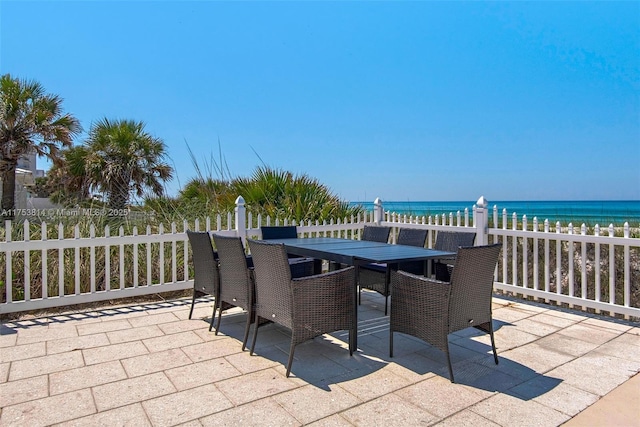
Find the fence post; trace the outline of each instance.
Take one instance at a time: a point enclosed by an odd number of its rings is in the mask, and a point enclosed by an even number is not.
[[[384,219],[384,212],[382,200],[380,198],[376,198],[374,202],[374,222],[378,225],[382,224],[381,223]]]
[[[487,209],[488,203],[484,196],[481,196],[476,203],[475,212],[475,222],[474,224],[476,228],[476,246],[488,245],[488,211]]]
[[[236,235],[242,239],[243,244],[246,248],[246,237],[247,233],[246,228],[246,212],[245,201],[242,196],[238,196],[235,201],[236,205],[235,210],[235,223]]]

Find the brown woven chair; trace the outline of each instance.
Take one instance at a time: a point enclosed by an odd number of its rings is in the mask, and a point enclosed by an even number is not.
[[[215,298],[211,322],[212,324],[218,300],[220,283],[218,266],[217,255],[212,246],[210,236],[208,232],[198,232],[187,230],[187,234],[192,251],[192,257],[194,268],[194,281],[193,296],[189,316],[191,320],[196,299],[208,295],[213,295]]]
[[[389,278],[386,263],[373,263],[360,267],[358,279],[359,289],[359,305],[361,302],[361,293],[362,289],[368,289],[376,291],[385,297],[385,307],[384,314],[387,315],[388,307],[388,297],[390,294]],[[402,228],[399,231],[396,243],[402,245],[424,247],[426,241],[428,230],[424,229]],[[409,262],[399,264],[398,269],[418,274],[422,274],[424,267],[424,262]]]
[[[394,332],[404,333],[420,338],[445,352],[447,358],[450,380],[454,382],[447,334],[470,327],[474,327],[490,334],[495,364],[498,364],[492,321],[491,303],[493,286],[494,272],[502,244],[496,244],[487,246],[465,247],[459,249],[451,277],[451,282],[447,283],[400,271],[391,272],[392,298],[390,320],[390,357],[393,357],[393,338]]]
[[[286,252],[284,245],[261,241],[247,240],[254,262],[256,301],[256,320],[264,319],[272,321],[290,329],[292,334],[289,356],[285,375],[289,376],[296,346],[301,343],[327,333],[342,330],[351,330],[353,326],[354,297],[353,288],[355,269],[351,267],[318,275],[292,279]],[[251,350],[252,355],[254,351],[259,327],[255,327]],[[350,354],[354,353],[349,337]]]
[[[218,322],[215,332],[216,336],[220,328],[222,312],[234,307],[239,307],[248,312],[243,341],[242,350],[246,349],[250,326],[254,319],[254,285],[251,259],[247,259],[241,239],[237,237],[224,236],[214,233],[213,238],[219,257],[220,287],[218,309]],[[210,331],[213,324],[213,320],[210,326]]]
[[[449,252],[457,252],[459,247],[466,247],[473,246],[476,238],[476,233],[470,232],[439,231],[437,234],[434,249]],[[438,260],[434,262],[434,272],[436,280],[448,282],[450,281],[450,275],[455,263],[455,256],[454,258]]]

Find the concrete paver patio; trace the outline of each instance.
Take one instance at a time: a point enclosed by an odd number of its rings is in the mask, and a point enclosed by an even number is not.
[[[640,426],[640,381],[634,376],[640,369],[640,329],[637,324],[494,297],[494,320],[500,365],[494,365],[489,337],[471,329],[449,336],[457,384],[450,383],[444,353],[412,337],[396,334],[393,359],[388,356],[388,317],[382,316],[383,299],[373,292],[365,292],[359,312],[359,352],[349,357],[346,332],[327,335],[298,346],[290,379],[284,376],[289,344],[288,330],[270,324],[260,329],[255,356],[241,350],[245,314],[232,310],[224,315],[219,336],[207,330],[213,301],[197,303],[193,320],[188,320],[190,299],[105,308],[93,311],[63,313],[40,318],[26,318],[2,323],[0,342],[0,426],[30,426],[51,425],[76,426],[116,425],[147,426],[283,425],[346,426],[393,425],[558,426],[570,420],[577,425],[589,425],[578,414],[598,408],[599,420],[606,419],[607,410],[630,415],[623,419]],[[602,398],[618,388],[615,405]]]

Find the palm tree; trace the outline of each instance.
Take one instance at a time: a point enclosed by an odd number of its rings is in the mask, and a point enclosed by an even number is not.
[[[62,99],[56,95],[46,94],[42,85],[37,82],[12,78],[10,74],[6,74],[0,77],[0,178],[2,182],[2,198],[0,215],[6,219],[14,219],[16,175],[17,163],[21,156],[34,152],[38,155],[56,159],[60,147],[71,145],[73,136],[82,131],[79,121],[74,117],[68,114],[64,114],[61,107]]]
[[[60,161],[54,163],[54,164],[47,174],[47,188],[51,194],[51,198],[54,202],[71,205],[75,205],[88,199],[90,195],[89,193],[90,183],[87,175],[86,166],[86,160],[88,153],[87,148],[82,145],[78,145],[61,150],[60,155]]]
[[[358,206],[350,206],[348,202],[342,201],[330,192],[329,188],[305,174],[295,175],[288,171],[263,166],[256,168],[251,178],[237,178],[232,181],[231,185],[234,190],[229,193],[242,195],[248,206],[259,213],[273,217],[294,219],[298,221],[320,221],[331,218],[343,218],[362,213],[362,208]]]
[[[133,190],[138,197],[144,196],[144,191],[148,189],[154,194],[159,196],[163,194],[163,182],[171,179],[173,171],[169,164],[164,162],[166,150],[164,142],[146,132],[144,123],[131,120],[110,120],[105,118],[92,125],[86,144],[88,152],[86,159],[86,169],[91,183],[101,191],[106,192],[109,210],[118,210],[125,209]]]

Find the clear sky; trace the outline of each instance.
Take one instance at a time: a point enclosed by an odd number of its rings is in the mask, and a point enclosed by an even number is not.
[[[75,115],[86,130],[101,117],[144,120],[150,133],[164,140],[178,177],[167,185],[172,195],[195,174],[187,149],[188,143],[202,167],[221,152],[232,175],[248,176],[261,164],[315,177],[343,200],[431,201],[452,200],[475,201],[483,195],[490,200],[640,199],[640,1],[614,2],[362,2],[82,1],[0,1],[0,73],[40,81],[48,92],[63,96],[65,110]]]

